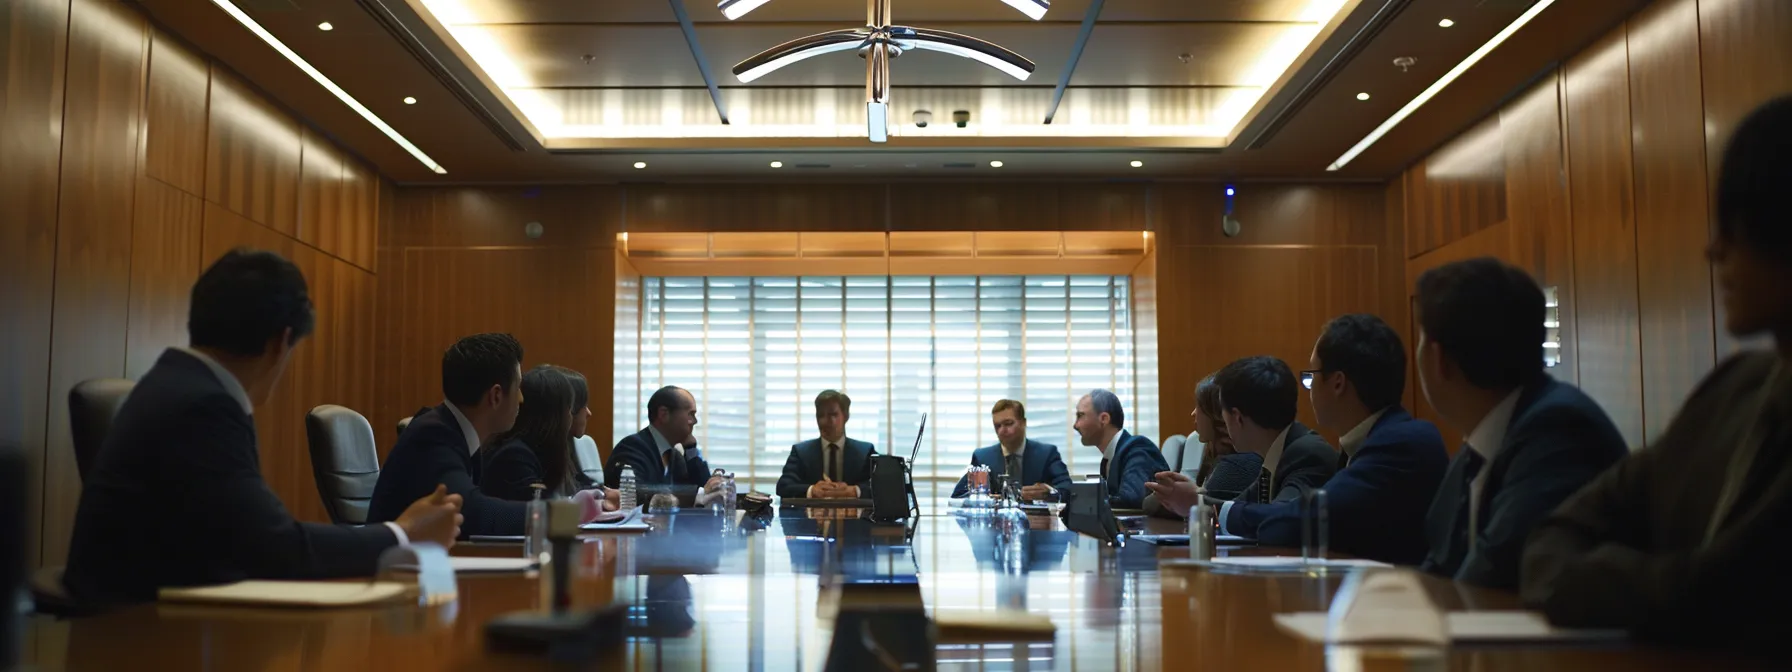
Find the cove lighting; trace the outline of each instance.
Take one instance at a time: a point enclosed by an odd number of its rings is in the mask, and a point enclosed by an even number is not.
[[[245,13],[230,0],[211,0],[220,8],[292,63],[418,160],[437,174],[446,174],[446,170],[389,125],[293,51]]]
[[[1035,21],[1041,20],[1049,8],[1050,0],[1002,0],[1007,4]]]
[[[718,8],[728,20],[735,20],[765,4],[770,0],[721,0],[718,4]]]
[[[1539,1],[1399,110],[1328,166],[1327,171],[1335,171],[1341,169],[1432,98],[1543,11],[1554,4],[1555,0],[1539,0]]]

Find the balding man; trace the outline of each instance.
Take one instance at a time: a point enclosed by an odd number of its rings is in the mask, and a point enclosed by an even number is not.
[[[1124,412],[1118,398],[1112,391],[1097,389],[1082,397],[1077,403],[1074,427],[1084,445],[1102,450],[1101,475],[1107,484],[1111,508],[1140,509],[1144,498],[1148,494],[1145,485],[1157,472],[1169,470],[1161,452],[1148,437],[1132,435],[1124,430]]]
[[[693,395],[685,389],[666,385],[650,396],[647,406],[649,425],[636,434],[625,437],[614,447],[605,466],[605,484],[612,489],[618,487],[623,466],[631,467],[642,495],[636,501],[645,504],[644,496],[661,493],[678,495],[681,506],[691,506],[700,492],[713,492],[720,486],[720,479],[711,475],[710,467],[700,453],[693,432],[697,422],[697,409]]]

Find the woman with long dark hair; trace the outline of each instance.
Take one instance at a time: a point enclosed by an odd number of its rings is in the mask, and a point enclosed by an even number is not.
[[[547,497],[570,496],[581,490],[572,456],[574,412],[584,413],[583,406],[576,408],[574,386],[565,374],[553,367],[541,366],[530,370],[522,378],[520,386],[523,400],[513,427],[495,437],[488,445],[492,450],[482,449],[481,488],[489,495],[505,499],[527,501],[534,497],[533,484],[545,485]]]
[[[578,371],[566,367],[554,366],[552,368],[566,377],[572,388],[573,397],[572,410],[571,436],[574,441],[586,436],[589,420],[592,414],[589,405],[589,389],[586,377]],[[591,469],[601,470],[602,464],[584,464],[579,461],[577,449],[575,447],[570,468],[580,488],[588,488],[597,487],[598,483],[587,475],[586,470]]]
[[[1195,482],[1205,488],[1210,497],[1228,499],[1236,497],[1255,482],[1262,464],[1262,457],[1255,454],[1237,452],[1221,417],[1221,394],[1213,376],[1209,375],[1197,385],[1194,415],[1197,436],[1202,442],[1205,456]]]

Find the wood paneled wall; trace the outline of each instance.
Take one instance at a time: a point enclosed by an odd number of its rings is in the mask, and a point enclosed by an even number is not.
[[[1246,230],[1235,239],[1221,235],[1222,185],[1178,183],[899,183],[895,184],[641,185],[523,188],[400,188],[380,238],[380,421],[388,424],[440,399],[439,354],[459,336],[485,330],[510,331],[525,345],[527,365],[550,361],[584,371],[598,399],[614,384],[610,374],[616,360],[633,356],[628,344],[615,342],[619,319],[637,319],[639,307],[627,306],[618,318],[617,279],[634,277],[613,255],[617,232],[668,231],[1154,230],[1158,245],[1153,268],[1141,271],[1156,304],[1151,323],[1139,323],[1156,334],[1154,361],[1161,398],[1140,400],[1161,418],[1163,434],[1188,433],[1194,383],[1237,356],[1273,353],[1300,370],[1324,321],[1347,311],[1378,312],[1405,330],[1401,229],[1388,226],[1388,195],[1381,185],[1242,185],[1236,204]],[[612,410],[594,401],[592,428],[632,423],[633,409]],[[545,234],[530,240],[523,232],[527,222],[542,222]],[[382,427],[376,433],[387,450],[396,434]]]
[[[1663,430],[1694,385],[1737,344],[1725,334],[1703,248],[1710,234],[1710,191],[1728,134],[1753,107],[1792,90],[1792,5],[1776,0],[1656,0],[1504,106],[1499,112],[1409,169],[1393,188],[1403,192],[1409,278],[1447,261],[1490,254],[1527,268],[1546,286],[1557,286],[1561,304],[1563,361],[1551,374],[1577,383],[1602,404],[1635,448]],[[1492,218],[1486,204],[1422,176],[1463,144],[1503,153],[1503,170],[1481,180],[1504,189],[1503,218]],[[1451,207],[1420,207],[1442,201]]]
[[[39,564],[62,563],[81,485],[73,456],[66,399],[71,386],[94,377],[141,377],[168,346],[184,344],[188,292],[203,267],[233,246],[248,245],[284,253],[304,269],[318,313],[317,333],[296,355],[272,401],[256,409],[264,472],[275,491],[299,519],[325,520],[306,456],[302,414],[322,402],[364,408],[372,402],[374,257],[379,179],[369,168],[320,137],[222,67],[156,28],[134,6],[114,0],[17,0],[0,11],[0,31],[9,46],[0,52],[4,91],[0,135],[0,286],[7,329],[0,330],[0,447],[22,446],[37,467],[31,500],[39,506],[27,552]]]

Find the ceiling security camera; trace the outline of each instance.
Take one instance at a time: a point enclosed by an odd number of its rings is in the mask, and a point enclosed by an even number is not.
[[[932,113],[927,110],[918,110],[913,113],[913,122],[917,128],[925,128],[931,123],[932,117]]]
[[[961,128],[966,128],[971,117],[970,111],[966,110],[958,110],[953,112],[953,121],[956,127]]]

